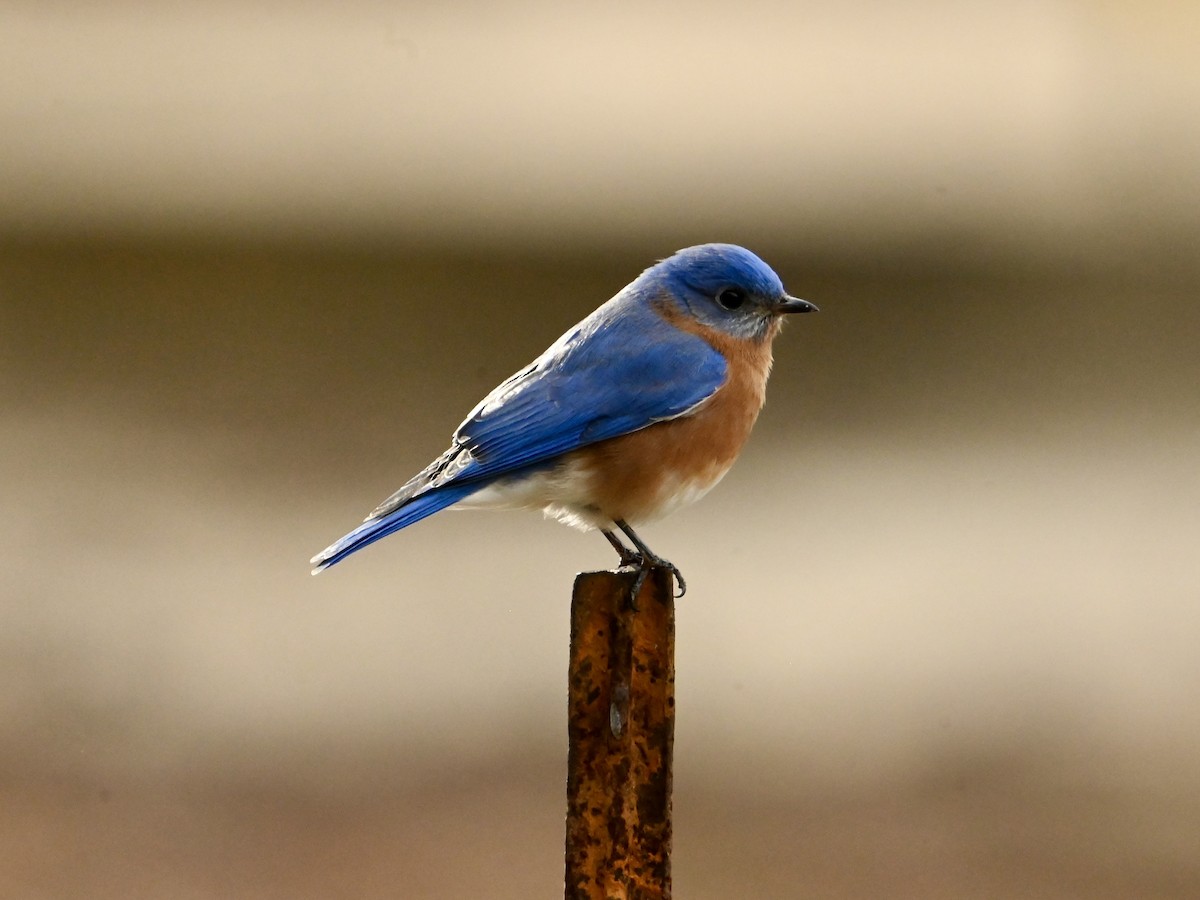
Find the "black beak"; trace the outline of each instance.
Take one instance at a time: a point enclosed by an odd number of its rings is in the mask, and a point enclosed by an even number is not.
[[[785,295],[783,301],[777,304],[775,308],[776,312],[783,314],[796,313],[806,313],[819,311],[818,307],[814,304],[808,301],[787,295]]]

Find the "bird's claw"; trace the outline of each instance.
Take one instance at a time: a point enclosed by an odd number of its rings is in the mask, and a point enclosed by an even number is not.
[[[635,544],[633,549],[628,547],[610,530],[602,529],[602,533],[619,555],[621,563],[620,570],[635,574],[630,597],[630,606],[636,611],[636,598],[651,568],[663,568],[669,571],[678,585],[677,599],[686,593],[686,581],[677,566],[653,553],[650,549],[623,520],[617,519],[614,524]]]
[[[666,560],[660,560],[659,564],[668,569],[672,574],[678,586],[678,591],[675,596],[681,599],[686,593],[687,588],[685,579],[678,567]]]
[[[629,609],[636,613],[640,611],[637,601],[641,588],[648,574],[649,569],[643,561],[636,564],[623,565],[621,569],[629,569],[635,576],[632,582],[628,599]]]
[[[663,568],[670,572],[678,586],[675,598],[682,598],[686,592],[686,581],[678,567],[669,561],[661,558],[656,558],[647,559],[636,553],[631,553],[623,557],[618,571],[625,572],[636,575],[631,587],[630,596],[630,604],[634,612],[638,610],[636,599],[651,570],[655,568]]]

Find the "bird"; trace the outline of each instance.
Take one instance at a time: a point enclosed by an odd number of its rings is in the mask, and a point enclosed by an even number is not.
[[[653,552],[633,529],[698,500],[719,482],[736,460],[764,404],[774,341],[787,315],[817,311],[816,304],[788,295],[778,275],[754,253],[734,244],[710,243],[683,249],[653,265],[555,341],[542,355],[501,383],[476,406],[454,432],[448,449],[380,504],[357,527],[312,558],[314,576],[371,543],[447,508],[527,508],[584,531],[598,529],[618,554],[622,567],[637,572],[632,597],[652,567],[666,568],[675,576],[681,597],[687,586],[678,567]]]

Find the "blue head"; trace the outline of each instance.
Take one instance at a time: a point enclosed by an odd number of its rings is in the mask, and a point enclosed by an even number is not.
[[[713,243],[691,247],[680,251],[645,271],[635,284],[652,297],[669,296],[672,301],[702,324],[741,339],[760,340],[775,336],[782,315],[791,313],[816,311],[816,305],[787,295],[777,274],[756,255],[737,245]]]

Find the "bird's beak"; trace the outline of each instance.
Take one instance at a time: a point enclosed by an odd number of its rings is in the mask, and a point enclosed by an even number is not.
[[[801,313],[815,312],[820,310],[816,305],[808,301],[787,295],[785,295],[784,299],[775,306],[775,311],[780,314]]]

